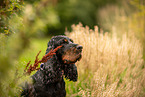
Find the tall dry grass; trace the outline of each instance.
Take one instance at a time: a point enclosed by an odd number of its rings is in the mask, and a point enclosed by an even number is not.
[[[145,96],[145,70],[143,62],[142,53],[143,51],[141,43],[132,35],[133,36],[128,36],[125,34],[120,38],[118,38],[114,31],[113,34],[103,33],[103,31],[98,31],[98,27],[96,25],[93,30],[88,27],[83,27],[81,23],[77,25],[73,25],[72,28],[72,32],[70,33],[66,33],[66,36],[67,35],[75,41],[75,43],[81,44],[83,47],[83,56],[81,61],[77,63],[77,65],[79,73],[79,79],[75,86],[78,86],[79,90],[79,92],[75,95],[86,97],[114,97],[118,96],[125,97],[134,97]]]
[[[112,27],[115,27],[113,28],[117,29],[116,31],[118,36],[121,36],[125,33],[129,34],[128,35],[133,33],[141,42],[143,45],[143,57],[145,61],[145,7],[144,0],[122,0],[122,6],[108,5],[105,7],[99,9],[98,14],[100,16],[98,16],[101,27],[105,28],[104,29],[109,31],[112,32]]]

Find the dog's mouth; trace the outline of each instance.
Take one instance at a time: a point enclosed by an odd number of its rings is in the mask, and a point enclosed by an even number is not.
[[[74,56],[76,57],[69,55],[65,55],[64,59],[63,57],[63,62],[66,64],[74,64],[76,62],[81,60],[82,56],[82,54],[80,53],[76,55]]]
[[[79,49],[72,49],[74,50],[66,51],[65,53],[62,57],[63,63],[68,64],[74,64],[76,62],[81,60],[82,56],[82,49],[77,50]]]

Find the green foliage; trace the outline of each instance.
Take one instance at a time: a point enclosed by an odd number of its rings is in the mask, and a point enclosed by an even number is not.
[[[3,42],[0,43],[1,44],[0,49],[0,79],[0,96],[3,97],[11,96],[11,97],[15,96],[19,96],[21,89],[20,85],[27,79],[28,79],[29,76],[23,76],[25,65],[26,67],[27,62],[31,60],[33,64],[33,62],[35,59],[35,57],[40,50],[42,51],[40,55],[41,58],[45,53],[47,45],[49,38],[45,39],[35,40],[37,39],[31,39],[31,46],[28,46],[29,42],[26,47],[23,46],[23,41],[25,41],[18,38],[20,37],[15,37],[18,35],[10,36],[9,37],[9,38],[3,34],[0,34],[0,40],[1,38]],[[34,75],[34,72],[33,73]]]
[[[58,13],[58,15],[60,19],[61,26],[60,26],[55,30],[59,32],[59,30],[63,32],[64,32],[65,29],[63,28],[67,27],[69,31],[70,29],[71,31],[71,26],[72,24],[76,24],[80,22],[85,25],[87,25],[91,28],[93,28],[94,25],[99,24],[98,21],[98,16],[97,11],[102,7],[108,4],[113,4],[117,3],[117,0],[108,0],[110,1],[106,0],[82,0],[84,1],[80,0],[64,0],[60,2],[59,1],[57,5],[56,6],[56,10]]]
[[[0,38],[2,42],[0,44],[1,45],[0,52],[0,79],[1,77],[0,82],[0,96],[7,96],[11,95],[13,96],[17,94],[14,94],[18,92],[14,91],[16,88],[17,84],[16,80],[17,82],[17,77],[18,77],[16,73],[18,68],[17,67],[17,60],[21,54],[21,52],[25,49],[24,44],[24,40],[21,39],[19,35],[14,35],[8,36],[10,37],[3,35],[5,34],[0,34]],[[25,44],[25,45],[29,45],[27,44],[29,43]]]
[[[70,31],[71,24],[77,24],[75,23],[81,22],[86,25],[90,26],[91,28],[96,24],[98,24],[98,17],[97,12],[99,9],[107,4],[113,4],[117,3],[117,0],[110,0],[112,1],[104,0],[106,1],[98,0],[84,0],[82,3],[82,0],[72,0],[74,1],[68,0],[64,0],[60,1],[56,0],[55,1],[51,0],[34,0],[36,1],[30,0],[24,0],[26,1],[20,0],[9,0],[11,1],[4,0],[1,5],[3,6],[1,10],[0,9],[1,17],[1,22],[0,24],[2,25],[1,30],[2,33],[8,34],[15,31],[11,30],[8,26],[11,24],[7,24],[11,18],[12,21],[13,14],[14,15],[18,13],[22,13],[21,14],[22,21],[24,18],[24,20],[23,24],[28,26],[25,27],[29,30],[28,31],[40,32],[37,34],[42,35],[43,31],[44,32],[48,35],[59,34],[63,34],[66,26]],[[15,20],[14,18],[13,22]],[[20,19],[16,20],[19,21],[19,20]],[[29,28],[30,26],[30,30]]]
[[[45,31],[46,24],[55,25],[57,21],[54,9],[53,10],[52,6],[43,6],[44,2],[36,2],[35,5],[33,5],[27,4],[22,1],[13,0],[7,1],[9,0],[4,0],[1,4],[0,17],[1,15],[0,22],[1,27],[0,30],[0,56],[0,95],[1,97],[14,96],[19,96],[19,92],[21,91],[20,86],[19,86],[26,77],[22,76],[23,75],[23,71],[26,64],[23,63],[18,61],[21,55],[22,55],[26,48],[28,48],[30,46],[30,42],[31,38],[32,38],[39,35],[40,36],[42,36]],[[32,56],[35,58],[36,54],[35,56]]]
[[[23,7],[22,3],[23,5],[23,2],[22,1],[16,0],[2,0],[0,3],[1,3],[0,6],[1,7],[0,12],[0,25],[1,25],[0,29],[0,33],[4,33],[8,35],[9,34],[11,33],[10,28],[9,28],[7,23],[9,18],[12,18],[10,17],[14,14],[20,13],[22,11]]]

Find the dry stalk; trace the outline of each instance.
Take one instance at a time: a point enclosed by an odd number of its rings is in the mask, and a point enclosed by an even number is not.
[[[50,50],[49,53],[48,52],[45,56],[44,55],[40,61],[38,57],[41,51],[40,50],[36,56],[36,58],[33,65],[29,63],[31,63],[31,61],[28,62],[24,70],[24,73],[30,75],[32,71],[38,70],[41,68],[38,67],[39,63],[48,62],[46,61],[53,57],[53,55],[57,54],[55,53],[58,49],[62,47],[63,46],[59,46],[53,50],[51,48],[51,52]]]

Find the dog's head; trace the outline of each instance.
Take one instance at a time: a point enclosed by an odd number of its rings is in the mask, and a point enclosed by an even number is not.
[[[76,68],[75,62],[79,61],[81,58],[82,49],[83,47],[77,44],[73,43],[73,40],[65,36],[61,35],[57,36],[54,36],[48,43],[48,47],[46,51],[46,55],[51,49],[54,49],[58,47],[59,46],[63,46],[56,51],[56,55],[54,55],[57,59],[57,61],[59,61],[62,69],[64,72],[65,78],[66,78],[73,81],[77,81],[78,75],[77,70],[77,66]]]
[[[48,47],[46,53],[47,53],[52,49],[54,49],[59,46],[63,46],[56,52],[56,55],[61,62],[65,64],[74,64],[75,62],[80,60],[82,55],[81,56],[82,49],[83,47],[77,44],[73,43],[73,40],[69,38],[66,36],[58,35],[60,36],[56,36],[51,39],[48,43]]]

